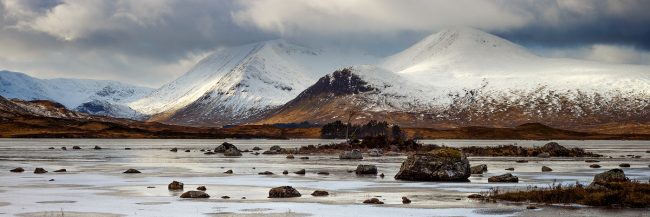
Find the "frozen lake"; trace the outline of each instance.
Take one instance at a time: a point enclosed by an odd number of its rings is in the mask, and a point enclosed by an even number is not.
[[[608,157],[598,159],[602,168],[593,169],[581,158],[549,158],[477,157],[470,158],[471,165],[488,164],[489,172],[481,176],[474,175],[466,183],[430,182],[407,182],[393,179],[406,156],[382,157],[366,157],[360,161],[343,161],[332,155],[308,155],[309,159],[286,159],[284,155],[253,155],[245,152],[241,158],[229,158],[220,154],[204,155],[199,149],[213,149],[225,141],[232,143],[242,150],[258,146],[265,150],[274,145],[279,145],[284,148],[331,143],[336,140],[141,140],[118,139],[0,139],[0,216],[244,216],[482,216],[650,216],[648,209],[607,209],[546,206],[536,210],[525,210],[526,204],[486,203],[467,199],[466,195],[488,191],[492,187],[509,188],[525,188],[531,186],[547,186],[554,182],[589,184],[595,174],[617,167],[621,163],[629,163],[632,167],[623,169],[628,177],[646,182],[650,177],[650,141],[556,141],[567,147],[579,147]],[[523,146],[542,146],[548,141],[423,140],[427,144],[458,146],[516,144]],[[211,199],[182,199],[178,197],[182,192],[167,191],[167,184],[174,180],[185,182],[185,191],[204,185]],[[289,184],[302,193],[303,197],[288,199],[268,199],[268,189]],[[495,184],[486,182],[488,177],[505,173],[507,167],[515,167],[513,174],[520,177],[520,182],[515,184]],[[354,170],[358,164],[374,164],[385,177],[373,176],[357,176],[347,170]],[[362,201],[372,197],[380,198],[385,205],[363,205]],[[315,197],[310,195],[313,190],[328,190],[331,196]],[[282,170],[295,171],[306,168],[307,175],[282,174]],[[51,172],[44,174],[32,174],[35,167],[41,167]],[[141,174],[122,174],[128,168],[140,169]],[[407,205],[401,204],[401,196],[409,197],[414,202]],[[18,167],[26,168],[24,173],[10,173],[9,170]],[[541,173],[541,166],[550,166],[554,172]],[[275,175],[265,176],[257,173],[271,170]],[[514,163],[518,159],[528,159],[529,163]],[[52,173],[61,168],[67,169],[67,173]],[[327,171],[331,175],[317,175],[317,171]],[[80,146],[83,150],[71,150],[74,145]],[[101,146],[103,150],[92,150],[95,145]],[[168,150],[174,147],[180,150],[175,153]],[[231,168],[235,174],[223,174]],[[631,158],[627,155],[638,155],[642,158]],[[227,195],[231,199],[221,199]],[[68,151],[61,150],[64,145]]]

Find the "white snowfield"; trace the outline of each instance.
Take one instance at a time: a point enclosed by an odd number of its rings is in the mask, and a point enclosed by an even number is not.
[[[6,71],[0,71],[0,95],[9,99],[13,98],[25,100],[51,100],[62,104],[67,108],[73,110],[84,103],[91,102],[100,102],[106,105],[106,108],[113,109],[112,113],[102,115],[131,118],[135,117],[133,111],[128,108],[127,104],[144,96],[150,92],[150,88],[136,86],[115,81],[80,79],[39,79],[21,73]]]

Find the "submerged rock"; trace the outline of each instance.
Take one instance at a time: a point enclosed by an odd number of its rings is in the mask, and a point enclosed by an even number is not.
[[[381,201],[377,198],[373,198],[365,200],[362,202],[365,204],[383,204],[385,203]]]
[[[320,175],[330,175],[330,173],[326,171],[318,171],[317,174]]]
[[[301,197],[301,194],[294,188],[290,186],[283,186],[279,187],[273,188],[269,190],[269,198],[286,198],[297,197]]]
[[[481,165],[471,166],[470,168],[471,174],[483,174],[483,173],[488,171],[487,165],[485,164],[479,164]]]
[[[326,191],[321,190],[317,190],[315,191],[310,195],[315,196],[327,196],[330,194]]]
[[[61,172],[67,172],[67,170],[65,169],[61,169],[53,171],[54,172],[60,173]]]
[[[399,171],[396,175],[395,179],[403,180],[422,181],[467,181],[471,174],[469,160],[465,157],[460,150],[453,148],[439,148],[426,153],[420,153],[411,155],[403,162]]]
[[[202,191],[189,191],[180,195],[180,198],[210,198],[210,195]]]
[[[168,189],[171,190],[183,190],[184,184],[182,182],[174,181],[172,182],[168,185]]]
[[[20,173],[25,171],[22,167],[19,167],[15,168],[9,171],[11,172]]]
[[[515,169],[511,167],[510,168],[506,168],[505,170],[512,171],[516,170]]]
[[[507,173],[505,174],[488,178],[488,182],[518,182],[519,180],[517,176],[513,176],[511,173]]]
[[[138,170],[134,169],[130,168],[132,169],[129,169],[122,173],[132,174],[135,173],[142,173]]]
[[[42,168],[35,168],[34,173],[36,174],[40,174],[47,173],[48,171]]]
[[[375,165],[358,165],[355,171],[356,174],[361,175],[367,175],[367,174],[371,175],[375,175],[378,173],[377,168]]]
[[[363,157],[362,152],[356,149],[349,151],[345,151],[340,154],[339,157],[341,159],[363,159]]]
[[[234,149],[239,151],[239,149],[234,145],[230,143],[226,142],[222,143],[222,144],[215,148],[214,152],[217,153],[223,153],[230,149]]]

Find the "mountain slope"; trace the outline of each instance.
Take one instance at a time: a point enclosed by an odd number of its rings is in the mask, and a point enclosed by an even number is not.
[[[155,91],[147,97],[130,104],[136,111],[153,116],[152,120],[176,124],[217,126],[225,124],[242,123],[259,115],[292,99],[314,82],[321,76],[335,68],[356,62],[374,61],[373,58],[361,55],[344,55],[336,52],[313,49],[291,44],[281,40],[273,40],[236,47],[222,48],[202,60],[187,73]]]
[[[144,116],[129,109],[125,105],[149,93],[152,90],[148,88],[135,86],[113,81],[78,79],[39,79],[18,72],[0,71],[0,95],[6,98],[13,99],[30,100],[50,100],[60,103],[69,109],[74,109],[92,114],[139,119]],[[101,110],[87,110],[86,106],[93,102],[100,103],[105,107]]]

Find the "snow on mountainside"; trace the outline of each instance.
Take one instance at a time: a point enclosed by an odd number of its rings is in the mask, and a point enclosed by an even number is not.
[[[487,83],[487,88],[500,90],[523,89],[531,90],[541,86],[557,90],[566,90],[579,89],[589,91],[605,91],[634,89],[644,91],[650,87],[650,66],[613,64],[570,59],[543,58],[530,53],[524,48],[501,38],[479,30],[467,28],[452,28],[429,36],[407,49],[384,60],[380,65],[388,69],[401,74],[413,81],[428,85],[432,85],[443,91],[438,94],[442,96],[449,91],[457,91],[470,88],[477,88]]]
[[[78,79],[39,79],[18,72],[0,71],[0,95],[8,99],[37,100],[50,100],[60,103],[69,109],[73,109],[91,114],[138,119],[144,116],[130,109],[125,105],[149,93],[152,90],[148,88],[135,86],[113,81]],[[103,110],[88,110],[85,106],[90,103],[101,104],[104,106]]]
[[[137,111],[149,115],[159,114],[153,120],[182,124],[216,125],[238,123],[270,109],[283,104],[292,99],[323,75],[328,73],[339,67],[361,62],[373,63],[376,59],[370,56],[349,54],[325,50],[313,49],[291,44],[282,40],[267,41],[235,47],[221,48],[202,60],[184,75],[160,88],[144,98],[129,105]]]

